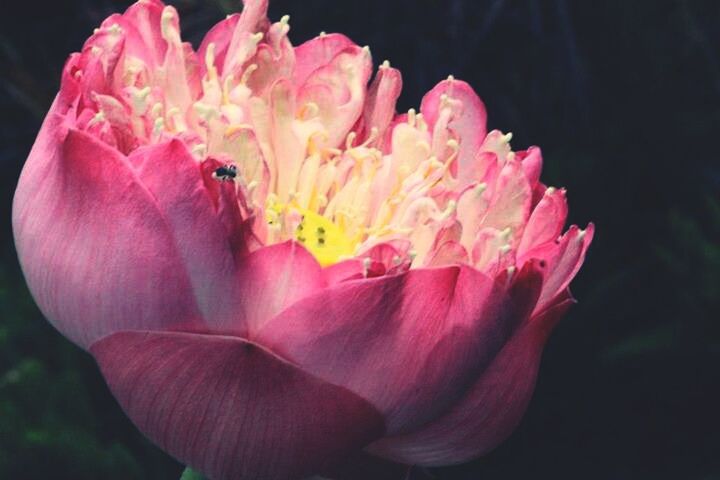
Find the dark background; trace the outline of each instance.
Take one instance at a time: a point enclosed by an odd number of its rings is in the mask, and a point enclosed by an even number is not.
[[[598,232],[588,259],[573,287],[580,302],[562,322],[547,346],[535,395],[528,412],[515,434],[489,456],[466,465],[436,470],[438,479],[720,479],[720,161],[716,144],[720,126],[720,2],[713,0],[362,0],[272,0],[271,19],[291,13],[292,39],[296,45],[323,30],[344,32],[360,44],[370,44],[377,64],[387,58],[405,74],[401,110],[418,105],[422,94],[450,73],[473,84],[488,106],[490,127],[513,132],[516,150],[536,143],[544,148],[546,183],[568,187],[572,223],[596,222]],[[107,390],[90,356],[63,339],[41,316],[28,293],[14,253],[10,223],[11,200],[19,172],[57,87],[63,62],[108,14],[125,9],[127,1],[79,0],[49,2],[16,0],[5,5],[0,16],[0,255],[0,479],[177,479],[183,468],[144,439],[126,419]],[[233,0],[187,0],[178,2],[185,38],[197,43],[211,24],[238,7]]]

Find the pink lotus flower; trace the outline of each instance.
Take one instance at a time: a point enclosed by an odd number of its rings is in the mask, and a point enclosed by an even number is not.
[[[512,152],[509,133],[487,132],[485,106],[467,83],[449,77],[426,95],[419,110],[396,116],[395,105],[401,89],[401,74],[385,62],[371,81],[371,53],[340,34],[322,35],[295,48],[289,43],[287,17],[274,24],[266,20],[267,0],[248,0],[241,15],[232,15],[212,28],[197,52],[180,39],[177,11],[155,0],[141,0],[122,15],[111,15],[66,64],[60,89],[27,161],[16,192],[13,219],[18,254],[31,291],[44,314],[63,334],[93,355],[121,406],[141,431],[170,454],[214,479],[292,479],[320,473],[341,476],[343,462],[360,457],[428,466],[462,463],[490,451],[515,428],[531,396],[542,348],[551,329],[573,301],[567,287],[582,263],[594,229],[563,228],[568,211],[564,191],[540,184],[541,149]]]

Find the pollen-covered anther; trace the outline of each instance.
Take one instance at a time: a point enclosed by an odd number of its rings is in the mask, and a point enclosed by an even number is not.
[[[259,68],[257,64],[254,63],[249,65],[243,73],[243,74],[240,80],[240,84],[245,85],[247,85],[249,81],[251,75]],[[226,80],[230,79],[231,80],[232,80],[229,76]]]
[[[181,43],[179,32],[174,24],[177,17],[177,13],[174,8],[170,6],[166,6],[163,10],[161,16],[161,35],[169,44],[178,45]]]
[[[203,143],[202,143],[194,145],[191,149],[191,153],[195,156],[199,158],[203,158],[206,156],[207,150],[207,145]]]
[[[447,205],[446,209],[442,212],[441,217],[442,221],[447,219],[454,215],[457,209],[457,202],[454,200],[450,200]]]
[[[156,118],[161,116],[164,109],[164,105],[160,102],[156,102],[151,108],[151,109],[150,113],[152,118]]]
[[[506,270],[507,274],[507,281],[510,282],[513,278],[516,273],[517,269],[518,268],[514,265],[510,265],[512,266],[508,266]]]
[[[512,228],[508,227],[501,231],[500,238],[503,242],[508,242],[511,237],[512,233]]]
[[[165,129],[165,119],[161,117],[159,117],[154,120],[153,127],[153,135],[155,136],[159,136]]]
[[[198,116],[202,119],[207,122],[214,118],[219,117],[220,113],[217,107],[207,104],[200,102],[196,102],[193,107]]]
[[[407,122],[409,126],[415,127],[417,118],[417,114],[416,109],[412,108],[408,110],[407,117]]]
[[[103,111],[99,111],[92,117],[88,123],[87,127],[91,127],[97,124],[106,120],[106,117],[104,112]]]
[[[152,89],[148,86],[143,88],[139,88],[132,86],[129,89],[131,97],[132,108],[135,115],[140,116],[145,114],[148,108],[148,103],[147,101]]]
[[[363,259],[363,277],[367,277],[370,268],[372,264],[372,259],[368,257],[367,257]]]
[[[207,47],[204,60],[208,73],[214,73],[216,76],[215,59],[215,51],[216,45],[214,42],[210,42]]]
[[[115,23],[114,23],[107,27],[108,32],[113,35],[117,36],[123,33],[123,29],[122,28],[119,24]]]

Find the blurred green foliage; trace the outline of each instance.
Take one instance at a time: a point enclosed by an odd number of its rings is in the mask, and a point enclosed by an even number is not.
[[[449,73],[470,81],[483,96],[490,114],[490,126],[515,132],[514,146],[542,145],[546,163],[542,179],[550,184],[567,187],[573,223],[597,222],[597,235],[585,266],[572,287],[580,302],[562,322],[548,343],[535,396],[526,416],[511,438],[488,456],[467,465],[435,470],[438,479],[676,479],[701,480],[720,479],[720,182],[720,161],[715,147],[720,121],[720,3],[713,0],[576,0],[409,0],[349,2],[333,0],[272,0],[271,18],[291,13],[292,39],[297,43],[324,30],[344,31],[359,43],[371,45],[376,62],[388,58],[403,71],[405,86],[400,108],[416,107],[423,92]],[[106,387],[91,357],[64,339],[43,319],[26,289],[13,250],[9,220],[0,231],[0,479],[178,479],[184,469],[145,440],[126,419]],[[17,1],[15,14],[0,16],[0,158],[5,175],[0,176],[0,215],[8,221],[14,183],[57,86],[61,65],[105,16],[128,6],[121,0]],[[205,30],[236,3],[230,0],[181,0],[179,5],[185,38],[197,43]]]

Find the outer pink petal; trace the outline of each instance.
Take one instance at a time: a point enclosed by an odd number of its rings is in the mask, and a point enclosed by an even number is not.
[[[299,86],[303,85],[311,74],[317,70],[329,64],[339,53],[348,48],[357,46],[354,42],[344,35],[333,33],[317,37],[295,47],[295,55],[296,63],[293,75],[292,81],[294,85]]]
[[[453,79],[449,79],[441,82],[424,96],[421,105],[421,111],[432,129],[440,114],[441,99],[444,95],[461,102],[462,106],[461,112],[452,119],[449,126],[459,138],[460,148],[458,159],[458,178],[466,184],[478,179],[469,177],[474,170],[473,166],[477,153],[487,134],[487,114],[484,104],[469,84],[463,81]]]
[[[487,453],[509,436],[519,422],[529,402],[533,391],[543,347],[551,330],[573,302],[568,294],[556,301],[555,305],[528,322],[515,333],[482,374],[469,392],[449,411],[418,431],[407,435],[382,439],[370,446],[369,451],[405,463],[432,466],[462,463]]]
[[[246,200],[237,187],[236,182],[220,181],[214,176],[214,172],[226,164],[213,158],[208,158],[201,163],[203,182],[217,213],[218,218],[225,228],[230,250],[237,261],[251,251],[258,242],[255,238],[250,224],[254,219],[249,216]]]
[[[208,326],[214,331],[250,334],[261,325],[291,304],[325,286],[320,267],[314,257],[298,244],[290,242],[262,248],[248,255],[246,245],[240,245],[241,251],[233,251],[244,238],[238,239],[233,235],[243,235],[244,225],[237,225],[237,213],[227,212],[234,206],[226,204],[234,198],[226,190],[235,184],[206,178],[203,174],[204,167],[196,161],[181,142],[175,141],[138,149],[129,157],[143,183],[153,195],[158,206],[172,229],[177,247],[190,278],[197,303]],[[241,232],[230,232],[227,227],[236,228]],[[218,201],[217,212],[212,200]],[[213,192],[213,187],[219,187],[220,192]]]
[[[289,241],[262,248],[250,254],[241,261],[238,273],[238,291],[240,308],[237,313],[248,330],[247,335],[252,339],[261,327],[282,311],[301,299],[317,292],[326,286],[326,281],[321,268],[317,261],[306,249],[296,242]]]
[[[64,108],[59,97],[51,109],[21,175],[13,203],[13,227],[18,255],[30,289],[44,314],[62,333],[85,348],[96,339],[118,330],[138,328],[176,328],[197,325],[199,313],[195,304],[190,283],[168,224],[157,208],[150,193],[142,186],[124,158],[115,150],[84,133],[68,129],[65,118],[59,114]]]
[[[460,396],[496,353],[519,320],[512,309],[522,302],[509,301],[503,278],[494,281],[467,267],[449,267],[440,269],[411,270],[401,275],[340,283],[302,300],[280,314],[260,331],[257,340],[321,378],[346,387],[367,399],[385,415],[391,434],[416,428],[447,408]]]
[[[371,405],[345,389],[320,381],[262,348],[238,338],[167,332],[120,332],[92,344],[91,349],[112,392],[126,413],[144,434],[176,458],[213,479],[256,480],[289,480],[302,478],[341,462],[347,455],[383,434],[383,419]]]
[[[235,259],[228,233],[217,215],[203,178],[201,166],[180,140],[173,140],[168,142],[140,148],[134,151],[129,158],[143,184],[152,195],[156,204],[173,232],[174,242],[189,275],[195,299],[206,322],[210,327],[225,330],[237,324],[239,294]]]

